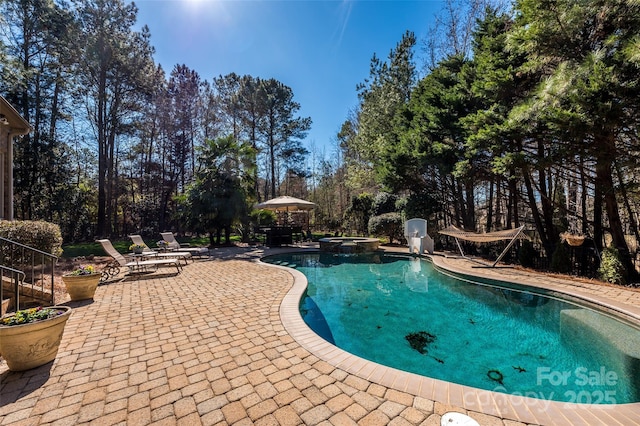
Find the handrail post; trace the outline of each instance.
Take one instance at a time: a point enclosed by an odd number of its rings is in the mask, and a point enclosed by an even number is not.
[[[16,311],[20,309],[20,304],[19,289],[20,283],[23,283],[26,274],[22,271],[2,265],[0,265],[0,280],[2,285],[0,285],[0,302],[4,299],[3,292],[5,272],[7,272],[7,276],[11,273],[12,280],[14,285],[15,297],[14,307]]]

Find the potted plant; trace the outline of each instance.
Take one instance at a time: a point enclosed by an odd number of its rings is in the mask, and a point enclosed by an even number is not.
[[[65,325],[72,311],[70,307],[64,306],[53,306],[45,308],[40,307],[21,310],[4,316],[0,320],[0,353],[7,363],[8,368],[12,371],[23,371],[43,365],[55,359],[64,330]]]
[[[129,250],[133,252],[135,254],[142,254],[144,249],[147,247],[145,245],[133,244],[129,247]]]
[[[163,240],[160,240],[156,243],[160,251],[164,252],[168,250],[169,243],[167,241]]]
[[[97,287],[101,277],[101,273],[97,272],[92,265],[85,265],[78,268],[69,273],[62,276],[67,292],[70,296],[72,301],[84,300],[87,299],[93,299]]]

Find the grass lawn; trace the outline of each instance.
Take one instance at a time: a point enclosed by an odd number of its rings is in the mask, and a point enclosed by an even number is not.
[[[72,258],[92,255],[99,256],[107,256],[99,243],[95,242],[86,242],[82,243],[62,245],[63,253],[61,258]],[[206,237],[192,238],[176,238],[181,243],[187,243],[193,246],[209,246],[209,239],[207,235]],[[111,240],[112,243],[115,249],[124,254],[129,252],[129,246],[133,243],[128,237],[127,239],[117,240]],[[145,241],[150,247],[152,249],[156,248],[156,240],[145,239]],[[240,236],[232,236],[231,240],[234,242],[240,241]]]

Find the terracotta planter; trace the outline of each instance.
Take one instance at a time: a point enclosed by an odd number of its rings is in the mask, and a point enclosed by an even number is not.
[[[7,363],[8,367],[11,371],[23,371],[43,365],[55,359],[64,330],[65,325],[72,311],[70,307],[62,306],[53,306],[48,308],[64,311],[64,313],[53,318],[20,325],[8,326],[0,325],[0,353]]]
[[[88,299],[93,299],[97,287],[100,280],[101,274],[98,273],[87,275],[64,275],[62,278],[66,288],[67,292],[70,296],[72,301],[76,301]]]

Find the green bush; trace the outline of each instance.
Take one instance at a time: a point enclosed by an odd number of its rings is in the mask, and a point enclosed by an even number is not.
[[[251,211],[250,216],[250,221],[252,225],[257,226],[270,226],[276,223],[276,214],[274,211],[266,210],[255,210]]]
[[[368,228],[369,234],[380,236],[388,236],[389,240],[389,244],[395,240],[399,240],[402,238],[403,230],[403,223],[401,215],[398,213],[386,213],[378,216],[374,216],[369,219]]]
[[[366,235],[368,223],[371,215],[371,210],[373,203],[373,195],[366,193],[365,193],[352,197],[351,202],[344,214],[344,221],[347,222],[348,229],[353,229],[360,235]]]
[[[426,192],[415,193],[411,194],[406,200],[404,207],[405,215],[407,219],[414,218],[429,218],[429,216],[437,212],[440,208],[440,204],[430,193],[431,192]]]
[[[550,267],[552,271],[562,273],[569,273],[572,267],[569,253],[565,244],[560,242],[556,246],[556,248],[552,255]]]
[[[598,270],[598,273],[601,279],[610,283],[624,285],[626,284],[626,270],[622,262],[621,263],[619,252],[615,247],[604,248],[602,255],[600,266]]]
[[[2,220],[0,223],[0,237],[19,243],[59,257],[62,253],[62,237],[59,225],[43,221],[10,221]]]
[[[393,194],[385,192],[380,192],[375,195],[373,200],[371,208],[371,212],[372,216],[384,215],[383,214],[396,212],[396,202],[398,197]]]

